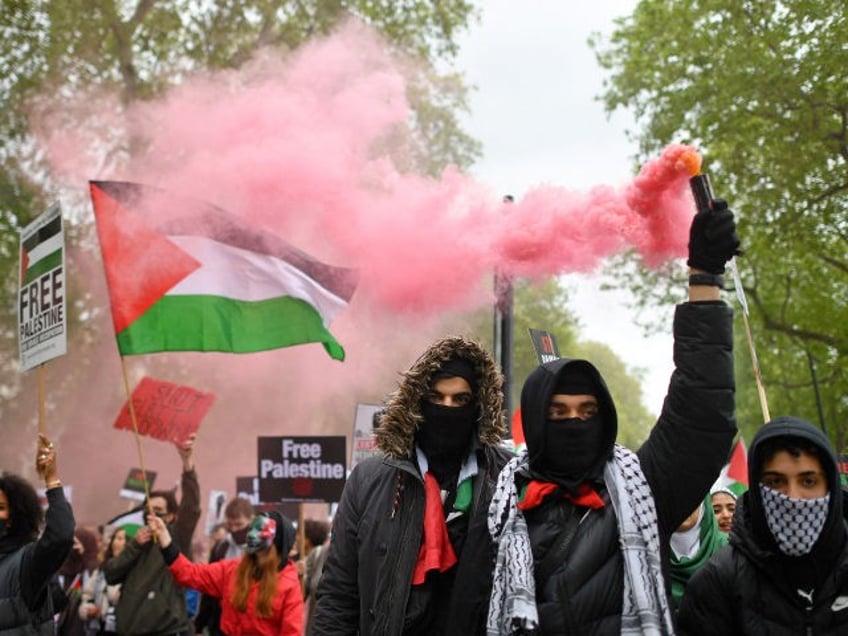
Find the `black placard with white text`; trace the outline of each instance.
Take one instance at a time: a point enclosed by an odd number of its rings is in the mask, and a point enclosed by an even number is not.
[[[312,437],[258,437],[257,472],[259,484],[259,497],[262,502],[297,501],[306,502],[338,502],[345,482],[346,470],[346,436],[316,436]]]

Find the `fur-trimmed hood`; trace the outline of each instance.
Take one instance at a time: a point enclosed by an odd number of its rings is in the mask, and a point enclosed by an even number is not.
[[[477,342],[458,336],[442,338],[432,344],[402,376],[397,389],[387,398],[384,409],[380,412],[378,427],[375,432],[378,448],[387,455],[397,459],[410,458],[414,445],[414,435],[423,419],[421,413],[421,401],[431,387],[433,377],[446,361],[455,356],[471,362],[477,375],[479,389],[477,395],[479,407],[478,420],[478,439],[483,446],[497,446],[506,434],[506,429],[503,412],[503,377],[491,356]]]

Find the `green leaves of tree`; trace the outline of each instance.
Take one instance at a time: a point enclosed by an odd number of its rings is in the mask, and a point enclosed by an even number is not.
[[[736,214],[745,253],[738,263],[752,312],[751,323],[773,415],[787,412],[820,422],[809,361],[815,360],[825,422],[840,448],[845,443],[847,405],[844,399],[845,376],[839,361],[848,347],[846,287],[848,280],[848,170],[848,80],[843,70],[848,62],[848,24],[843,3],[834,0],[783,2],[752,0],[642,0],[632,16],[620,20],[609,41],[593,40],[601,65],[610,72],[603,97],[608,110],[626,106],[636,113],[640,129],[636,134],[643,160],[670,142],[692,142],[704,152],[704,170],[710,174],[718,196],[728,199]],[[741,320],[737,324],[737,367],[740,421],[752,428],[763,420],[756,400],[749,399],[754,386]]]

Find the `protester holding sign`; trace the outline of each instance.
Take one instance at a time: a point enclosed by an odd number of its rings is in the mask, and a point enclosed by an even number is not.
[[[62,608],[54,607],[49,583],[68,555],[74,542],[74,517],[58,476],[55,447],[45,435],[39,434],[35,468],[45,484],[48,505],[44,530],[39,537],[41,522],[45,518],[36,491],[27,481],[16,475],[4,473],[0,476],[0,632],[12,634],[54,634],[53,615]]]
[[[116,612],[118,633],[127,636],[142,635],[167,635],[187,632],[193,627],[187,613],[185,591],[174,582],[148,528],[141,527],[119,555],[103,564],[102,568],[108,585],[122,584],[122,593]],[[178,506],[173,493],[169,491],[151,491],[146,509],[161,517],[169,527],[180,549],[190,559],[192,536],[200,517],[200,491],[193,458],[195,436],[191,435],[185,443],[176,446],[183,465],[181,485],[182,497]]]
[[[221,603],[220,631],[228,635],[275,636],[301,636],[303,621],[303,598],[295,564],[287,557],[297,537],[293,525],[279,513],[273,511],[256,516],[251,522],[247,534],[245,553],[240,559],[227,559],[208,564],[192,563],[177,549],[163,520],[154,515],[148,517],[150,530],[156,535],[165,561],[177,583],[197,589],[218,599]]]
[[[382,456],[365,459],[355,467],[346,483],[335,519],[312,622],[312,635],[339,636],[347,634],[478,634],[484,631],[494,553],[485,525],[496,476],[511,454],[499,445],[505,432],[502,408],[502,377],[489,354],[475,343],[460,337],[438,340],[415,362],[386,404],[375,433]]]

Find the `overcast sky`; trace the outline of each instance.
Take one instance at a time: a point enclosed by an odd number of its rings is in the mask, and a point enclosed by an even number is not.
[[[600,184],[619,186],[633,178],[630,168],[635,146],[626,140],[625,129],[633,126],[630,113],[618,112],[610,119],[596,98],[602,90],[603,74],[586,42],[592,32],[610,33],[614,17],[631,14],[637,0],[596,0],[577,9],[575,3],[552,0],[484,0],[481,21],[462,39],[458,67],[477,89],[471,100],[472,115],[466,122],[467,130],[483,143],[484,156],[472,172],[482,181],[494,185],[497,191],[520,198],[525,191],[544,182],[583,191]],[[646,338],[633,323],[634,313],[627,308],[624,295],[598,291],[594,281],[581,276],[572,297],[582,325],[584,338],[606,343],[630,366],[646,369],[645,404],[651,411],[659,413],[672,367],[671,324],[662,336]]]

